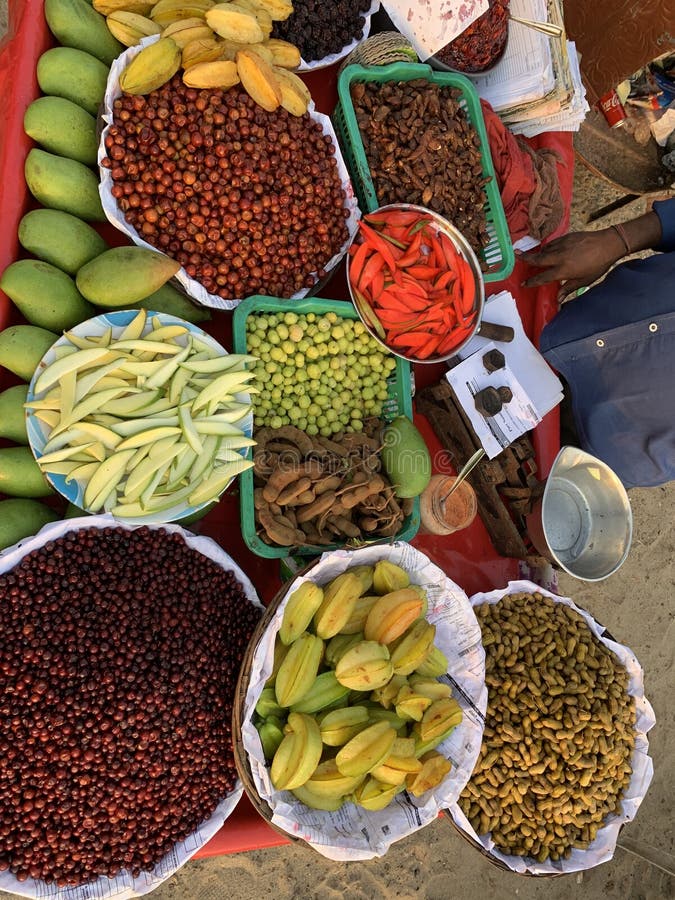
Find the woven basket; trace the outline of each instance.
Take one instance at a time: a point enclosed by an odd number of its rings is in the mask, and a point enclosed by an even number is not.
[[[418,57],[412,45],[404,36],[397,32],[382,32],[369,37],[355,48],[345,59],[339,70],[339,74],[348,65],[357,64],[365,66],[371,66],[384,65],[396,62],[418,62]]]
[[[319,559],[316,559],[296,573],[292,580],[283,585],[267,607],[253,634],[243,657],[233,702],[232,734],[233,750],[236,768],[250,802],[256,810],[276,832],[294,842],[309,848],[307,842],[274,825],[272,821],[272,811],[268,804],[259,795],[252,774],[247,754],[243,744],[242,729],[244,714],[245,699],[248,689],[253,658],[255,652],[276,611],[296,579],[310,571]]]

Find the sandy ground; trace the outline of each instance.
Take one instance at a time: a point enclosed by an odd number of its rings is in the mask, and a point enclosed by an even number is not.
[[[673,810],[675,806],[675,707],[670,705],[675,684],[673,665],[675,641],[675,519],[675,483],[664,487],[630,492],[636,529],[631,554],[619,573],[601,584],[585,584],[567,577],[561,578],[560,591],[587,609],[621,641],[632,648],[645,669],[646,692],[656,711],[657,725],[650,735],[650,751],[656,768],[653,782],[635,821],[623,830],[614,859],[590,872],[551,880],[523,878],[496,870],[460,837],[446,818],[395,845],[382,860],[347,865],[331,863],[305,847],[288,846],[189,863],[153,894],[154,900],[245,900],[300,898],[308,900],[374,900],[397,897],[403,900],[505,900],[514,896],[528,900],[652,900],[675,897],[675,848],[673,844]],[[588,214],[620,195],[579,167],[575,181],[573,227],[584,227]],[[6,29],[6,0],[0,0],[0,35]],[[623,210],[601,224],[629,217]]]

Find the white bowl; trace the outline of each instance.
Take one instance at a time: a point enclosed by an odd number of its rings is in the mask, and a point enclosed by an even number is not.
[[[138,310],[125,310],[106,313],[81,323],[69,331],[75,336],[83,338],[102,335],[108,328],[112,327],[113,338],[119,335],[126,325],[138,314]],[[184,500],[166,510],[141,517],[124,517],[123,521],[129,524],[159,524],[180,520],[193,515],[208,507],[214,501],[209,501],[193,507]],[[208,345],[219,355],[227,355],[227,351],[212,337],[195,325],[184,320],[167,314],[148,311],[143,337],[152,330],[152,321],[156,317],[162,325],[182,325],[202,342]],[[26,424],[30,449],[38,463],[50,435],[50,427],[38,418],[32,409],[26,409]],[[84,505],[85,481],[70,480],[67,484],[66,476],[44,472],[45,476],[51,485],[69,502],[88,512]],[[35,394],[35,384],[42,371],[56,359],[57,349],[71,344],[64,334],[46,353],[38,365],[29,385],[27,398],[29,402],[43,397],[46,391]],[[252,437],[253,415],[250,411],[239,426],[247,437]],[[251,396],[243,392],[236,395],[237,399],[246,402]],[[176,342],[186,341],[186,335],[176,338]],[[240,450],[241,456],[246,456],[248,450]]]

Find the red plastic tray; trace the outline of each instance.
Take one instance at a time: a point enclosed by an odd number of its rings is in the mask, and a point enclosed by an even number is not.
[[[0,45],[0,97],[4,98],[0,122],[0,221],[3,225],[0,243],[0,271],[23,254],[17,238],[17,226],[23,214],[35,204],[25,186],[23,171],[24,160],[32,144],[22,130],[25,107],[39,94],[35,73],[37,58],[53,44],[43,16],[43,0],[9,0],[9,31]],[[479,518],[469,528],[450,537],[419,536],[413,542],[469,593],[500,587],[517,575],[517,560],[498,557]],[[252,555],[243,544],[239,528],[238,495],[231,490],[199,526],[201,531],[217,540],[250,576],[264,602],[269,602],[280,585],[278,564]],[[196,856],[203,857],[280,845],[288,841],[270,828],[244,797],[219,833]],[[557,310],[555,285],[535,290],[524,289],[525,265],[517,261],[514,271],[507,281],[489,286],[492,294],[507,287],[516,298],[526,332],[535,339]],[[534,146],[555,149],[563,160],[559,169],[562,194],[567,207],[572,203],[573,151],[571,134],[553,133],[539,136],[530,143]],[[533,434],[541,477],[546,475],[559,448],[559,421],[556,409],[543,420]],[[318,109],[329,114],[337,101],[337,66],[305,75]],[[217,311],[207,329],[227,347],[231,346],[231,315]],[[321,293],[328,298],[349,299],[343,265]],[[437,382],[443,376],[444,366],[415,367],[417,389]],[[0,291],[0,330],[21,319],[5,295]],[[415,415],[415,421],[427,441],[433,458],[442,449],[424,416]],[[102,234],[112,243],[126,243],[125,239],[109,226],[102,226]],[[0,369],[0,390],[15,380],[5,371]],[[557,233],[564,233],[568,226],[567,216]]]

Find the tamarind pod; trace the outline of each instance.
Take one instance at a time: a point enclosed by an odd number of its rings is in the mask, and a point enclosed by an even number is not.
[[[385,487],[383,479],[379,476],[375,476],[368,481],[355,487],[350,486],[341,496],[341,502],[347,509],[351,509],[373,494],[378,493]]]
[[[330,540],[319,533],[313,522],[305,522],[300,527],[306,538],[304,544],[315,545],[322,545],[331,544]]]
[[[284,508],[284,517],[291,523],[292,527],[298,530],[297,521],[294,510],[288,506]]]
[[[300,465],[284,465],[276,468],[263,488],[263,496],[269,502],[274,502],[285,487],[297,480],[301,473]]]
[[[307,490],[311,485],[311,479],[306,476],[302,476],[295,481],[290,483],[280,492],[276,498],[276,502],[282,506],[288,505],[288,503],[296,498],[300,494]]]
[[[314,492],[317,497],[329,491],[336,491],[340,486],[342,482],[340,476],[329,476],[323,478],[313,485]]]
[[[350,520],[343,516],[338,516],[333,519],[333,525],[338,529],[338,533],[353,538],[357,539],[361,537],[361,532],[357,525],[356,525]]]
[[[328,511],[328,515],[335,517],[349,515],[349,510],[347,510],[338,498],[331,506]]]
[[[311,453],[313,447],[312,438],[303,431],[292,425],[285,425],[280,428],[272,429],[270,437],[277,440],[286,440],[296,445],[303,457]]]
[[[335,501],[335,492],[326,492],[312,503],[299,509],[297,516],[298,523],[301,524],[314,518],[329,510]]]
[[[293,507],[307,505],[313,502],[316,498],[313,490],[305,490],[285,505],[288,507]]]
[[[276,522],[291,529],[295,529],[296,527],[293,520],[287,516],[282,514],[275,515]]]
[[[376,530],[378,526],[378,519],[373,517],[367,516],[366,517],[362,517],[359,521],[360,528],[365,532],[370,533]]]
[[[316,441],[320,447],[331,452],[340,457],[346,457],[349,455],[349,451],[338,442],[322,436],[316,438]]]
[[[258,518],[266,533],[272,542],[280,546],[293,546],[299,543],[304,543],[304,535],[292,527],[281,522],[272,514],[270,510],[265,508],[258,510]],[[302,535],[299,542],[298,534]]]

